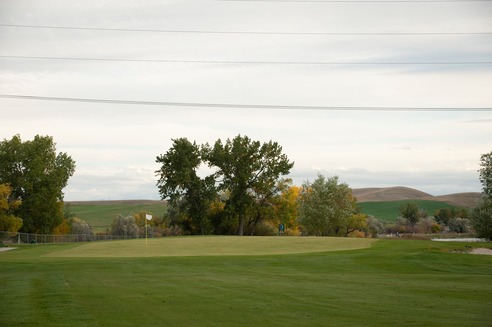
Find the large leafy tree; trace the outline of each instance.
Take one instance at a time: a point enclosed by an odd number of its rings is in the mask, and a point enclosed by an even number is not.
[[[482,184],[483,188],[482,187],[483,192],[487,197],[492,198],[492,152],[489,152],[489,153],[481,155],[480,162],[479,179]]]
[[[271,193],[280,177],[288,174],[294,163],[289,161],[286,155],[282,153],[282,147],[276,142],[270,141],[262,144],[258,141],[254,141],[246,136],[239,135],[232,139],[228,139],[224,144],[219,138],[213,146],[205,145],[203,149],[203,155],[209,166],[216,169],[216,176],[220,181],[220,188],[229,191],[229,197],[226,203],[226,212],[238,216],[238,226],[237,231],[238,235],[243,235],[245,226],[247,210],[256,202],[267,197]]]
[[[480,178],[483,188],[483,197],[477,207],[472,210],[471,215],[471,219],[473,227],[478,236],[492,240],[492,152],[490,152],[481,156],[480,163],[481,169],[479,170]]]
[[[409,225],[415,226],[418,222],[420,217],[419,214],[419,209],[416,203],[414,202],[405,202],[400,205],[399,210],[402,217],[406,219],[411,224]]]
[[[52,137],[36,135],[32,141],[22,142],[20,136],[16,135],[10,140],[3,140],[0,144],[0,183],[9,183],[12,188],[12,198],[23,202],[16,210],[15,214],[23,220],[22,230],[28,232],[49,233],[63,221],[63,189],[67,184],[69,179],[75,171],[75,162],[67,153],[56,153],[56,146]]]
[[[194,142],[192,143],[185,138],[174,139],[171,148],[164,154],[159,155],[156,159],[157,163],[161,164],[161,168],[156,173],[159,178],[157,185],[162,199],[169,199],[169,205],[174,208],[170,212],[178,212],[180,215],[185,214],[187,219],[183,220],[188,222],[185,227],[192,233],[198,233],[205,234],[210,231],[210,224],[208,221],[207,212],[211,203],[215,196],[215,180],[212,175],[202,178],[198,176],[198,170],[202,162],[200,147]]]
[[[323,175],[319,175],[313,183],[308,182],[304,183],[300,196],[299,218],[303,231],[311,235],[322,236],[336,236],[347,235],[350,231],[351,225],[356,219],[352,218],[356,211],[356,199],[352,196],[352,191],[346,183],[339,183],[337,176],[326,179]]]

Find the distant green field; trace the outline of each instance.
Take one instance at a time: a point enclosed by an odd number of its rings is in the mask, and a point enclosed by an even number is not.
[[[130,204],[126,203],[106,203],[88,202],[83,204],[79,203],[70,205],[72,212],[78,217],[88,222],[92,226],[95,231],[103,231],[110,228],[113,219],[116,215],[121,214],[125,216],[142,211],[161,217],[166,211],[166,203],[141,204],[135,203]],[[408,199],[403,201],[373,202],[364,202],[358,203],[364,213],[375,216],[377,218],[390,223],[395,221],[399,215],[399,208],[402,203],[409,202]],[[452,206],[444,202],[425,200],[414,200],[420,208],[426,210],[429,216],[433,216],[434,212],[441,208],[451,208]]]
[[[395,240],[377,240],[369,246],[364,239],[327,238],[255,237],[175,237],[151,240],[145,246],[145,240],[92,242],[85,244],[21,245],[18,249],[0,253],[0,326],[71,326],[187,326],[431,326],[460,327],[486,326],[492,317],[492,256],[465,254],[469,247],[492,247],[490,243],[475,244]],[[285,254],[268,254],[270,249],[286,248]],[[302,248],[305,252],[312,245],[314,253],[290,253]],[[346,250],[350,243],[360,249]]]
[[[375,217],[386,222],[394,223],[400,215],[399,208],[402,203],[415,202],[419,208],[426,210],[429,217],[433,216],[436,210],[443,208],[450,208],[454,207],[444,202],[435,201],[429,200],[405,200],[401,201],[373,202],[362,202],[358,203],[363,213],[374,216]]]
[[[166,210],[166,206],[164,202],[160,203],[146,204],[104,203],[98,204],[94,204],[94,202],[87,202],[87,204],[70,204],[72,213],[81,219],[89,223],[93,227],[94,231],[103,231],[107,229],[110,229],[113,218],[119,214],[125,216],[144,211],[155,216],[162,217]]]

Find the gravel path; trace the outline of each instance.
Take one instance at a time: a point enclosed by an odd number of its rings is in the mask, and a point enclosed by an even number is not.
[[[472,255],[473,254],[492,255],[492,249],[484,248],[476,248],[471,251]]]
[[[10,250],[17,249],[14,247],[0,247],[0,252],[4,252]]]

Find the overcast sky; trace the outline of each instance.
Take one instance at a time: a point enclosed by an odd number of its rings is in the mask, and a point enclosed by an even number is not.
[[[295,165],[290,176],[298,186],[320,173],[329,176],[337,175],[354,188],[366,187],[409,186],[435,195],[482,190],[477,176],[480,155],[492,151],[492,110],[476,111],[465,108],[492,108],[492,1],[400,2],[217,1],[213,0],[139,1],[1,0],[0,8],[0,139],[9,139],[18,133],[25,142],[37,134],[54,136],[58,151],[69,153],[78,166],[65,191],[65,200],[158,199],[155,156],[167,152],[173,138],[184,137],[202,143],[231,138],[239,134],[261,141],[277,141]],[[65,102],[4,97],[10,95],[76,99]],[[128,100],[138,103],[86,103],[79,99]],[[253,108],[208,107],[204,104],[228,104],[253,105]],[[404,110],[400,108],[458,108],[454,111]],[[175,106],[168,103],[195,103],[199,106]],[[391,107],[391,110],[368,110],[367,107]],[[301,107],[281,110],[275,106]],[[323,107],[315,111],[305,106]],[[162,105],[149,105],[145,102],[158,102]],[[347,107],[363,107],[352,111]]]

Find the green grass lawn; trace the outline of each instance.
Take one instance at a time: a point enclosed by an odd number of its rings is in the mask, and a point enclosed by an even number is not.
[[[393,223],[400,215],[399,209],[401,204],[411,202],[415,202],[419,208],[424,209],[427,213],[429,217],[433,217],[436,210],[443,208],[451,208],[454,207],[445,202],[436,201],[428,200],[404,200],[402,201],[394,201],[372,202],[362,202],[358,203],[363,213],[374,216],[375,217],[386,222]]]
[[[160,204],[104,204],[94,204],[88,201],[88,204],[71,204],[70,207],[73,214],[91,225],[96,232],[105,230],[111,228],[111,224],[115,216],[119,214],[126,216],[143,211],[161,218],[166,210],[166,206],[164,202]]]
[[[177,237],[148,240],[114,241],[81,244],[39,245],[23,245],[18,249],[0,253],[0,326],[460,326],[486,326],[492,317],[492,257],[458,252],[468,250],[467,246],[492,247],[491,243],[475,244],[396,240],[382,240],[376,241],[353,239],[269,237]],[[273,254],[285,247],[284,254]]]

